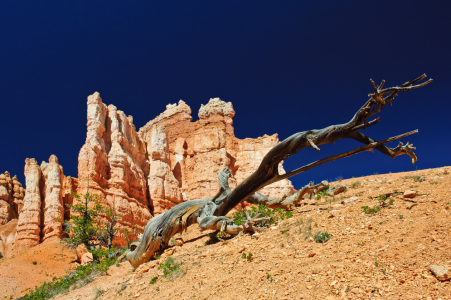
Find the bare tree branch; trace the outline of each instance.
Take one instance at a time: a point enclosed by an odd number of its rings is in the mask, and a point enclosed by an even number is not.
[[[302,196],[322,187],[311,184],[306,186],[296,194],[280,199],[276,199],[264,196],[256,192],[265,186],[308,170],[319,165],[365,151],[370,151],[374,148],[390,157],[394,157],[404,154],[410,155],[414,164],[417,158],[413,152],[415,148],[408,143],[404,146],[401,142],[396,148],[387,147],[383,144],[419,132],[416,130],[377,142],[357,131],[379,123],[379,118],[368,122],[368,118],[381,111],[387,103],[391,104],[395,96],[400,92],[411,90],[430,84],[431,80],[415,85],[427,76],[423,75],[413,80],[405,83],[398,87],[383,89],[385,80],[378,86],[371,80],[374,93],[368,96],[372,97],[358,110],[350,121],[344,124],[334,125],[322,129],[299,132],[285,139],[270,150],[263,159],[257,170],[241,182],[234,190],[230,190],[227,180],[232,176],[231,171],[225,167],[218,175],[220,189],[215,196],[204,199],[198,199],[180,203],[169,210],[151,219],[146,226],[142,238],[135,249],[127,253],[127,258],[134,267],[136,267],[164,249],[173,235],[184,230],[191,225],[197,223],[202,230],[208,229],[221,230],[233,234],[245,231],[256,231],[252,225],[259,217],[249,217],[244,226],[232,225],[229,219],[224,216],[232,209],[241,202],[247,200],[252,203],[263,203],[289,207],[296,204]],[[367,145],[346,152],[322,159],[282,175],[278,173],[278,164],[308,146],[320,151],[318,146],[348,138],[352,138]],[[382,97],[389,94],[386,98]]]

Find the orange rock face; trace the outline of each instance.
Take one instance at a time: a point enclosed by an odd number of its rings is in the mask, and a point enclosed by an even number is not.
[[[149,166],[146,155],[145,145],[136,132],[132,117],[125,114],[112,105],[106,106],[97,92],[88,97],[87,132],[86,141],[79,153],[78,177],[78,191],[80,195],[86,193],[89,177],[89,192],[99,195],[99,201],[102,205],[112,207],[113,197],[115,195],[115,207],[122,216],[121,224],[125,226],[139,225],[144,226],[151,217],[147,194],[147,177]]]
[[[224,102],[218,98],[213,98],[206,106],[202,105],[199,111],[199,120],[192,123],[191,110],[181,99],[178,104],[168,105],[166,111],[140,129],[139,134],[146,143],[151,163],[148,181],[150,192],[150,199],[155,215],[163,212],[181,201],[210,197],[218,191],[217,175],[224,166],[228,166],[232,171],[235,178],[228,180],[232,189],[249,175],[255,171],[266,153],[279,142],[276,135],[257,138],[240,140],[234,136],[233,122],[232,118],[235,114],[232,104]],[[264,188],[260,192],[268,196],[279,197],[292,194],[294,190],[290,181],[284,180]],[[279,172],[284,173],[282,165]],[[155,164],[155,168],[151,167]]]
[[[60,237],[62,232],[62,220],[70,219],[70,212],[65,205],[73,202],[71,192],[76,191],[82,195],[88,191],[98,195],[102,205],[112,208],[114,199],[116,212],[122,216],[119,227],[145,226],[152,216],[159,214],[184,201],[210,197],[218,191],[217,175],[224,166],[228,166],[235,177],[229,180],[231,189],[256,170],[265,154],[279,142],[276,135],[240,140],[234,136],[233,121],[234,111],[231,103],[214,98],[200,108],[198,121],[192,123],[191,108],[181,100],[176,104],[169,104],[164,112],[144,126],[137,133],[132,118],[112,105],[106,106],[97,92],[87,98],[87,139],[79,153],[78,178],[65,177],[56,156],[52,154],[48,163],[44,162],[39,166],[35,159],[26,159],[25,171],[27,191],[17,180],[17,176],[11,179],[9,173],[0,174],[0,226],[8,224],[17,234],[0,237],[0,250],[2,255],[19,253],[52,237]],[[260,190],[263,194],[274,197],[293,194],[294,190],[289,180],[283,180]],[[281,164],[278,172],[285,173]]]
[[[25,191],[22,186],[22,184],[18,181],[16,175],[11,179],[9,172],[6,171],[4,174],[0,174],[0,226],[4,225],[13,219],[17,219],[18,215],[20,211],[23,206],[23,200]]]
[[[34,246],[38,245],[40,241],[41,221],[42,188],[43,188],[42,172],[35,159],[26,159],[25,172],[27,190],[26,191],[24,201],[24,205],[19,216],[17,228],[17,234],[14,245],[13,250],[14,253],[19,253]]]
[[[7,258],[11,256],[14,242],[16,234],[17,222],[19,221],[16,219],[12,219],[12,220],[7,223],[7,224],[0,226],[0,258]]]
[[[120,225],[127,226],[137,225],[144,226],[153,215],[159,214],[181,202],[194,199],[210,197],[218,191],[217,175],[224,166],[228,166],[233,172],[235,179],[231,179],[231,188],[255,171],[264,156],[278,141],[277,135],[242,140],[235,138],[232,119],[235,114],[231,102],[227,103],[217,98],[211,99],[207,105],[201,107],[199,111],[199,121],[192,122],[191,109],[182,99],[178,104],[169,104],[164,112],[136,132],[132,117],[128,117],[112,105],[106,106],[97,92],[88,97],[88,110],[87,139],[79,154],[79,194],[86,192],[89,177],[90,192],[98,194],[102,204],[112,207],[112,199],[114,194],[119,212],[123,217]],[[260,191],[267,195],[276,197],[293,193],[293,188],[290,181],[283,180]],[[279,170],[284,173],[281,165]]]
[[[40,167],[34,158],[25,160],[25,170],[26,184],[27,188],[23,202],[23,207],[19,209],[17,225],[16,229],[17,233],[14,238],[12,254],[17,254],[42,242],[52,237],[60,237],[62,230],[62,221],[68,219],[71,214],[65,213],[64,204],[71,203],[72,199],[70,195],[77,188],[77,180],[70,177],[65,177],[63,173],[63,169],[55,155],[51,155],[48,163],[43,161]]]
[[[64,180],[63,168],[59,164],[56,156],[52,155],[49,159],[49,163],[42,162],[41,167],[43,175],[44,186],[43,193],[43,197],[45,200],[43,204],[44,208],[43,212],[44,218],[44,226],[42,234],[42,242],[49,238],[55,236],[59,237],[62,231],[62,220],[64,220],[63,186]]]

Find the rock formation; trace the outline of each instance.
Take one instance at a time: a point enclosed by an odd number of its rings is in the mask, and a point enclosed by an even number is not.
[[[18,215],[17,228],[17,234],[13,242],[13,248],[12,253],[17,254],[42,242],[52,237],[60,237],[62,232],[62,221],[69,219],[70,214],[65,212],[65,204],[72,202],[71,192],[76,191],[77,185],[77,180],[73,178],[64,176],[63,169],[55,155],[51,155],[48,163],[44,161],[40,167],[34,158],[26,159],[25,163],[26,191],[23,202],[23,206]]]
[[[12,220],[7,223],[7,224],[0,226],[0,258],[7,258],[11,256],[15,238],[16,234],[17,222],[19,221],[16,219],[12,219]]]
[[[24,205],[19,216],[17,228],[17,235],[14,243],[13,252],[18,253],[39,244],[40,240],[40,235],[42,224],[41,210],[43,182],[42,177],[42,172],[35,159],[29,159],[27,158],[25,162],[26,191],[24,201]]]
[[[145,225],[152,216],[161,213],[180,202],[198,198],[206,198],[216,193],[218,188],[217,175],[224,165],[232,170],[235,177],[230,184],[232,188],[255,170],[263,157],[278,141],[277,135],[241,140],[235,137],[232,118],[235,114],[232,104],[224,102],[218,98],[210,99],[208,104],[200,108],[198,121],[192,123],[191,108],[181,99],[178,104],[168,104],[166,110],[136,132],[132,117],[128,117],[113,105],[106,106],[97,92],[88,97],[87,132],[86,142],[80,151],[79,158],[79,193],[83,194],[87,191],[88,177],[90,191],[99,195],[100,203],[111,207],[113,195],[116,195],[116,206],[122,216],[121,226]],[[283,180],[260,191],[265,195],[277,197],[294,192],[289,180]],[[279,170],[284,173],[281,165]]]
[[[131,226],[135,225],[144,226],[151,217],[147,193],[147,177],[149,170],[149,164],[147,160],[145,144],[138,136],[131,116],[127,116],[113,105],[106,106],[97,92],[88,97],[87,130],[87,136],[86,141],[79,153],[78,178],[78,192],[82,194],[86,193],[89,177],[89,191],[98,195],[100,204],[112,207],[113,195],[115,195],[115,207],[122,216],[121,223],[125,226]]]
[[[55,155],[51,155],[49,159],[49,163],[43,162],[40,167],[43,174],[44,187],[43,192],[44,203],[43,208],[44,226],[42,230],[42,241],[54,236],[58,236],[59,237],[62,231],[62,222],[64,219],[63,187],[64,179],[63,168],[59,165],[57,157]]]
[[[198,121],[192,123],[191,108],[181,100],[176,104],[169,104],[165,111],[144,126],[137,133],[132,118],[112,105],[106,106],[97,92],[88,97],[87,124],[87,140],[79,152],[78,178],[65,177],[56,156],[52,155],[47,163],[43,161],[40,167],[34,159],[25,159],[26,192],[15,176],[12,180],[9,173],[0,174],[0,226],[8,223],[8,236],[0,237],[0,253],[17,254],[52,237],[62,237],[62,220],[70,219],[70,212],[65,205],[73,202],[71,192],[76,191],[82,195],[88,190],[98,195],[100,204],[111,208],[114,195],[116,211],[122,216],[119,227],[144,226],[153,215],[159,214],[181,202],[214,195],[218,191],[217,174],[226,165],[232,170],[234,178],[230,179],[231,189],[255,170],[264,156],[278,141],[277,135],[241,140],[234,136],[233,121],[234,111],[231,103],[214,98],[200,108]],[[265,188],[260,192],[268,196],[279,197],[293,193],[293,188],[290,181],[284,180]],[[13,238],[9,233],[17,231]],[[284,172],[280,164],[280,173]]]
[[[0,174],[0,226],[4,225],[13,219],[17,219],[19,213],[23,206],[23,200],[25,191],[22,186],[22,184],[18,181],[15,175],[11,180],[10,173],[6,171],[4,174]]]
[[[217,98],[212,98],[206,106],[202,105],[199,111],[199,120],[192,123],[191,110],[181,99],[178,104],[169,104],[164,112],[141,128],[139,132],[140,137],[146,142],[149,155],[150,167],[148,182],[150,193],[150,199],[155,215],[163,212],[181,201],[208,197],[213,195],[218,191],[217,175],[223,166],[228,166],[232,171],[235,178],[230,180],[230,187],[233,188],[256,169],[264,156],[270,149],[278,143],[277,135],[260,137],[256,139],[248,139],[240,140],[234,136],[233,122],[232,118],[236,114],[231,103],[227,103]],[[294,191],[290,181],[284,180],[267,187],[259,192],[274,197],[289,195]],[[284,172],[280,165],[280,173]]]

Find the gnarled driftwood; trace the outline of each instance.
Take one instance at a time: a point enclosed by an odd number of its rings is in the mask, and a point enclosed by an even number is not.
[[[396,148],[389,148],[385,143],[416,133],[416,130],[377,142],[360,132],[360,130],[378,123],[380,118],[368,121],[370,117],[381,111],[388,102],[391,106],[394,98],[399,92],[406,91],[421,87],[433,81],[431,79],[417,85],[422,79],[426,78],[425,74],[418,78],[405,83],[398,87],[383,89],[384,81],[378,86],[371,80],[375,92],[369,95],[370,99],[361,107],[350,121],[344,124],[330,126],[322,129],[299,132],[287,138],[271,149],[264,157],[258,169],[238,185],[234,190],[230,189],[227,180],[232,174],[229,168],[224,168],[218,176],[220,189],[216,195],[209,198],[192,200],[179,204],[150,220],[136,249],[127,253],[127,258],[135,268],[151,259],[155,254],[161,252],[167,245],[171,237],[175,234],[183,231],[189,226],[196,223],[200,226],[201,230],[211,229],[224,231],[231,234],[237,234],[243,231],[256,231],[252,224],[259,220],[248,217],[246,224],[238,226],[233,224],[225,215],[242,201],[246,201],[257,204],[262,203],[274,207],[289,207],[294,205],[301,199],[304,194],[314,192],[327,184],[321,183],[315,186],[311,183],[293,195],[279,199],[264,196],[256,192],[265,186],[306,171],[312,168],[328,162],[353,155],[365,151],[372,151],[373,148],[393,158],[403,154],[410,155],[413,164],[418,159],[413,152],[415,148],[408,142],[405,146],[400,142]],[[285,174],[278,174],[278,166],[281,161],[307,147],[312,147],[319,151],[319,146],[337,141],[346,138],[351,138],[366,145],[350,151],[319,160]]]

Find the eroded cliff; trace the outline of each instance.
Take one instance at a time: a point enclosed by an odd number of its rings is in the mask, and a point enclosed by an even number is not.
[[[234,136],[233,121],[234,111],[231,102],[226,103],[218,98],[210,99],[209,103],[200,107],[198,121],[192,123],[191,108],[181,99],[178,104],[169,104],[164,112],[149,122],[137,132],[131,116],[127,116],[113,105],[106,106],[97,92],[88,97],[87,132],[86,142],[79,153],[79,193],[85,193],[89,181],[90,192],[99,194],[101,204],[111,207],[114,194],[119,212],[123,217],[121,223],[124,226],[138,225],[143,227],[153,215],[159,214],[181,202],[194,199],[210,197],[218,191],[217,176],[222,167],[227,166],[233,171],[234,178],[230,183],[232,188],[255,170],[264,156],[278,141],[277,135],[241,140]],[[261,192],[266,195],[279,197],[294,192],[290,181],[285,180],[264,188]]]

